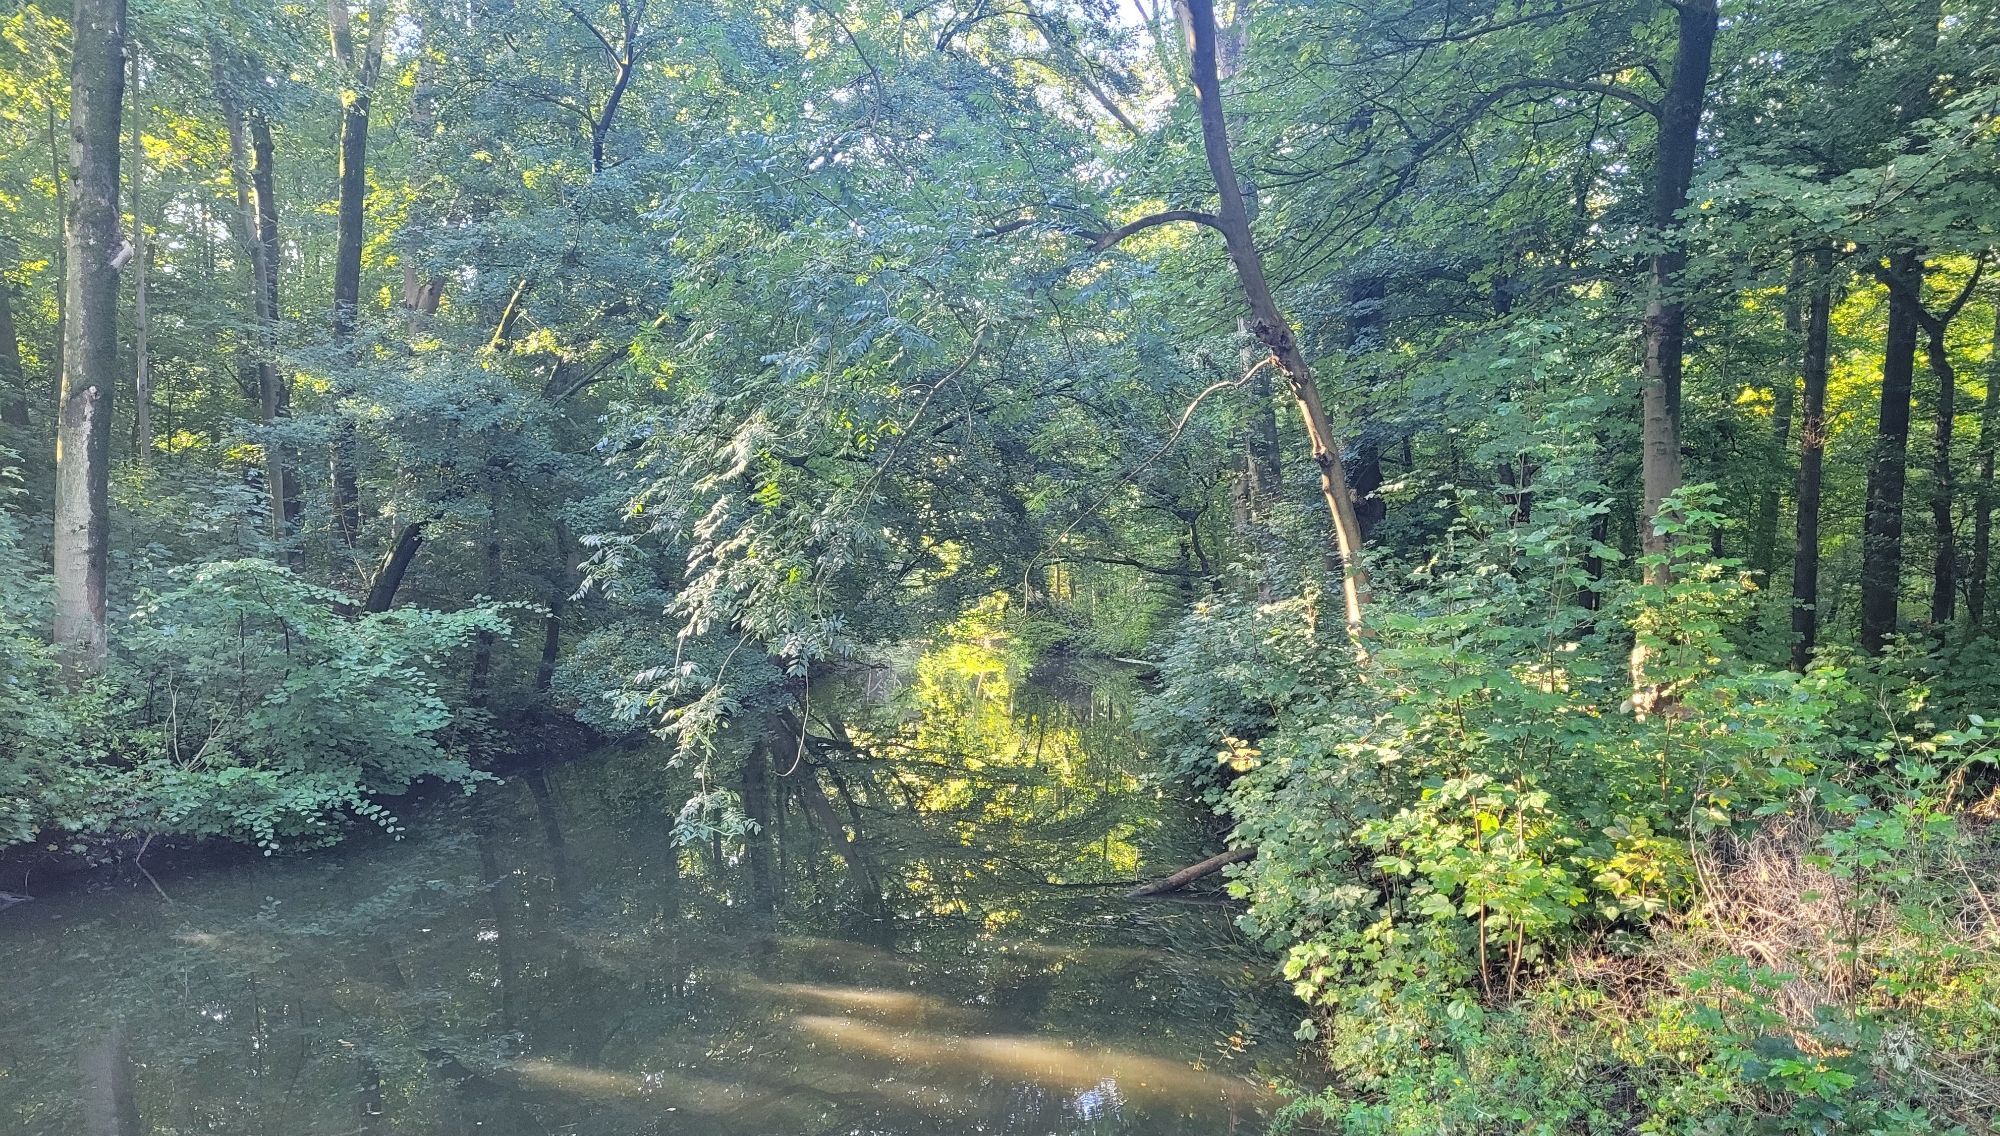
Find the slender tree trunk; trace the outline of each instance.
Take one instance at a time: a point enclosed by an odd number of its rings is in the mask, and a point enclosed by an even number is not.
[[[130,53],[132,113],[130,169],[134,295],[132,315],[134,358],[134,459],[142,468],[148,463],[153,437],[151,418],[152,397],[149,348],[148,286],[149,250],[143,211],[143,184],[145,173],[141,100],[141,63],[135,42]]]
[[[1941,635],[1954,619],[1956,606],[1957,560],[1952,506],[1956,487],[1951,459],[1957,409],[1957,381],[1945,337],[1948,324],[1941,322],[1926,336],[1927,361],[1937,385],[1933,438],[1931,504],[1934,543],[1932,573],[1931,620],[1934,629]]]
[[[366,194],[366,152],[374,81],[381,61],[387,21],[383,0],[370,0],[366,45],[357,57],[346,0],[329,0],[329,19],[334,55],[353,87],[344,92],[340,127],[335,256],[331,326],[335,342],[348,354],[358,319]],[[360,519],[357,462],[358,435],[352,418],[338,410],[330,464],[334,532],[343,547],[352,549],[359,537]],[[345,379],[335,384],[336,399],[347,393]]]
[[[96,673],[107,655],[106,576],[108,561],[108,464],[117,360],[117,258],[125,254],[119,232],[120,119],[125,71],[126,7],[124,0],[76,0],[72,17],[74,33],[71,79],[71,198],[67,223],[67,314],[56,454],[55,517],[52,554],[56,589],[54,639],[66,670],[73,675]]]
[[[1245,518],[1251,528],[1262,528],[1260,523],[1282,492],[1282,466],[1273,386],[1266,372],[1256,368],[1256,351],[1246,343],[1238,359],[1243,372],[1254,374],[1250,382],[1250,414],[1246,426],[1246,458],[1244,488]],[[1218,84],[1234,79],[1246,52],[1249,25],[1248,0],[1238,0],[1232,20],[1218,30],[1216,51]],[[1225,116],[1225,135],[1238,135],[1244,128],[1242,111],[1236,108]],[[1248,339],[1251,334],[1246,320],[1238,320],[1238,333]]]
[[[64,153],[59,140],[58,120],[55,106],[52,100],[46,104],[45,127],[51,181],[53,185],[57,218],[54,265],[56,317],[49,375],[52,391],[60,408],[63,363],[67,336],[68,290],[68,239],[66,230],[68,214],[68,196]]]
[[[12,427],[25,428],[30,424],[26,379],[21,361],[18,336],[13,313],[14,284],[4,275],[11,264],[0,263],[0,422]]]
[[[1767,481],[1759,501],[1759,508],[1751,540],[1751,563],[1768,584],[1776,571],[1779,520],[1782,502],[1779,482]],[[1775,452],[1782,463],[1788,455],[1798,378],[1787,365],[1782,377],[1772,383],[1772,434]],[[1801,353],[1805,316],[1801,293],[1807,261],[1802,257],[1795,260],[1792,277],[1787,289],[1784,320],[1788,343]]]
[[[1387,292],[1386,281],[1376,277],[1364,277],[1349,282],[1345,290],[1347,312],[1342,346],[1350,360],[1382,347],[1386,314],[1383,303]],[[1363,540],[1369,539],[1386,516],[1386,504],[1378,494],[1385,481],[1379,440],[1365,429],[1355,440],[1354,453],[1349,468],[1349,481]]]
[[[1830,250],[1820,249],[1813,254],[1814,281],[1805,317],[1802,365],[1802,393],[1791,612],[1793,670],[1804,672],[1816,645],[1819,561],[1819,540],[1823,462],[1826,439],[1825,402],[1829,372],[1829,329],[1832,295]]]
[[[555,535],[556,573],[544,622],[544,633],[535,686],[537,693],[547,693],[551,688],[553,677],[558,665],[563,616],[570,589],[570,548],[567,527],[558,521]]]
[[[1889,272],[1905,281],[1908,287],[1890,289],[1878,424],[1867,483],[1867,499],[1862,550],[1860,644],[1865,653],[1878,654],[1896,629],[1900,588],[1907,452],[1919,318],[1916,310],[1924,269],[1921,258],[1911,251],[1892,256]]]
[[[489,487],[490,512],[482,552],[480,583],[482,594],[489,598],[496,597],[499,591],[503,552],[500,529],[501,504],[498,493]],[[474,705],[487,706],[495,640],[494,632],[482,630],[476,634],[469,684],[471,700]]]
[[[417,237],[420,231],[424,204],[421,199],[412,204],[403,242],[404,294],[403,302],[407,318],[407,337],[413,344],[422,337],[439,305],[445,282],[442,276],[425,270],[421,264]],[[434,90],[431,81],[428,52],[423,51],[420,42],[417,66],[406,121],[416,145],[421,147],[433,128],[435,120]]]
[[[255,238],[252,260],[255,283],[254,304],[259,334],[258,385],[260,412],[267,430],[266,457],[274,539],[284,547],[286,556],[296,568],[301,559],[295,543],[302,511],[297,472],[283,439],[275,436],[277,428],[290,417],[290,387],[277,362],[280,313],[279,271],[281,252],[274,166],[275,148],[270,119],[259,112],[250,116],[252,207]]]
[[[1363,535],[1342,463],[1344,447],[1325,408],[1316,379],[1297,342],[1294,331],[1272,295],[1251,230],[1230,147],[1217,68],[1215,19],[1212,0],[1175,0],[1191,41],[1192,79],[1199,105],[1203,146],[1220,205],[1215,222],[1221,232],[1251,314],[1250,330],[1267,347],[1285,376],[1301,412],[1321,479],[1322,496],[1329,512],[1342,565],[1344,609],[1348,628],[1360,653],[1363,616],[1371,595],[1363,557]]]
[[[369,613],[386,612],[392,607],[397,593],[406,574],[422,545],[428,521],[418,521],[405,526],[373,577],[364,610]]]
[[[1995,456],[2000,444],[1995,432],[2000,432],[2000,293],[1996,293],[1994,308],[1994,326],[1986,379],[1986,390],[1981,409],[1978,445],[1978,487],[1974,520],[1973,544],[1969,569],[1967,612],[1971,632],[1976,635],[1984,629],[1990,560],[1992,523],[1995,495]]]

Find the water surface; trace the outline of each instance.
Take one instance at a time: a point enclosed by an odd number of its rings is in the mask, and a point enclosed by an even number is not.
[[[671,818],[691,786],[657,748],[599,754],[414,811],[407,836],[159,879],[37,900],[0,912],[0,1131],[38,1136],[223,1133],[251,1136],[750,1134],[1212,1134],[1261,1131],[1272,1103],[1271,1079],[1288,1071],[1293,1008],[1274,992],[1269,961],[1240,940],[1223,905],[1133,902],[1095,884],[1160,873],[1203,851],[1199,836],[1140,779],[1117,675],[1036,685],[1016,682],[976,656],[922,666],[903,690],[826,709],[849,748],[803,760],[783,735],[739,742],[759,760],[738,788],[763,802],[763,839],[727,831],[676,845]]]

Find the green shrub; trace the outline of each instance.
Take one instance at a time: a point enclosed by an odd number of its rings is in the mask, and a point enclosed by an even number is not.
[[[78,737],[80,753],[29,755],[34,789],[27,828],[78,834],[220,837],[254,843],[268,853],[282,846],[330,842],[355,816],[400,833],[400,821],[379,801],[428,778],[469,788],[484,778],[449,741],[455,715],[438,690],[439,671],[479,632],[507,635],[510,624],[492,604],[449,613],[413,608],[350,617],[344,596],[306,583],[275,562],[251,559],[199,564],[175,571],[171,588],[143,596],[118,634],[113,670],[86,693],[64,700],[58,709]]]

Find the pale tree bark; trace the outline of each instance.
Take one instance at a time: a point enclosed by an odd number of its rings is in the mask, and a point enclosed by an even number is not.
[[[73,676],[100,672],[107,654],[106,576],[108,563],[108,468],[117,357],[118,266],[129,253],[119,235],[121,111],[125,71],[126,7],[124,0],[76,0],[73,11],[70,178],[67,226],[66,329],[56,442],[56,479],[52,558],[56,592],[54,639],[65,670]]]
[[[143,140],[141,64],[138,48],[135,41],[130,50],[130,90],[132,103],[130,131],[130,171],[134,294],[132,314],[132,331],[134,355],[134,461],[143,468],[148,462],[153,440],[151,417],[152,387],[149,350],[148,281],[149,246],[145,229],[143,190],[145,171]]]
[[[1995,452],[2000,449],[2000,411],[2000,293],[1996,293],[1994,303],[1994,321],[1977,445],[1978,481],[1967,595],[1968,620],[1972,633],[1978,634],[1985,625],[1988,578],[1990,570],[1991,537],[1995,495]]]
[[[1320,389],[1289,322],[1272,295],[1253,236],[1231,150],[1218,74],[1216,29],[1212,0],[1176,0],[1176,8],[1189,38],[1192,80],[1199,108],[1203,147],[1219,202],[1217,215],[1199,220],[1221,232],[1250,313],[1250,330],[1269,352],[1284,375],[1301,412],[1321,482],[1322,496],[1331,518],[1342,570],[1343,604],[1347,626],[1359,656],[1365,659],[1362,621],[1371,597],[1360,524],[1342,465],[1344,446],[1325,408]],[[1125,232],[1139,231],[1140,226],[1127,225]]]
[[[347,0],[329,0],[329,26],[333,55],[350,86],[344,92],[340,124],[336,239],[331,326],[336,345],[349,346],[358,321],[366,191],[366,152],[373,90],[382,61],[388,23],[385,0],[370,0],[366,12],[365,41],[357,52]],[[356,451],[359,439],[352,418],[338,412],[330,463],[334,532],[342,545],[352,550],[359,535],[360,515]],[[348,393],[344,377],[333,384],[336,400]]]
[[[1829,373],[1829,331],[1832,296],[1832,251],[1822,248],[1812,255],[1813,284],[1805,314],[1802,362],[1802,386],[1791,614],[1793,670],[1803,672],[1811,659],[1816,642],[1820,553],[1819,538],[1824,450],[1827,441],[1825,403]]]

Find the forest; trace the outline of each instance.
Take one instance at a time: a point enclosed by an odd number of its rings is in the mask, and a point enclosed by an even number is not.
[[[608,748],[623,792],[661,799],[644,852],[674,878],[717,872],[718,906],[785,924],[807,900],[893,926],[901,902],[979,920],[981,879],[1069,889],[1173,873],[1226,909],[1285,1025],[1230,1046],[1297,1051],[1302,1072],[1259,1072],[1257,1127],[1325,1133],[1989,1133],[2000,1104],[2000,768],[2000,610],[1993,543],[2000,447],[2000,2],[1981,0],[555,0],[0,0],[0,887],[0,924],[58,876],[81,888],[170,857],[339,862],[352,846],[424,860],[426,801],[493,798],[520,771]],[[526,1094],[486,1131],[547,1132],[556,1067],[437,1039],[363,1057],[361,1122],[148,1116],[117,1092],[86,1130],[25,1106],[0,1118],[29,1132],[459,1132],[416,1111],[425,1077]],[[1135,767],[1052,757],[998,725],[1043,684],[1116,671]],[[894,818],[936,818],[952,854],[897,868],[868,838]],[[546,787],[518,822],[550,832],[555,902],[577,908]],[[1170,862],[1131,844],[1169,813],[1194,826]],[[1032,715],[1105,734],[1099,696]],[[1012,854],[963,809],[1012,817]],[[765,1132],[862,1131],[785,1114]],[[37,1080],[0,1047],[0,1091]],[[989,939],[1034,904],[985,913]],[[846,1023],[843,1045],[891,1044]]]

